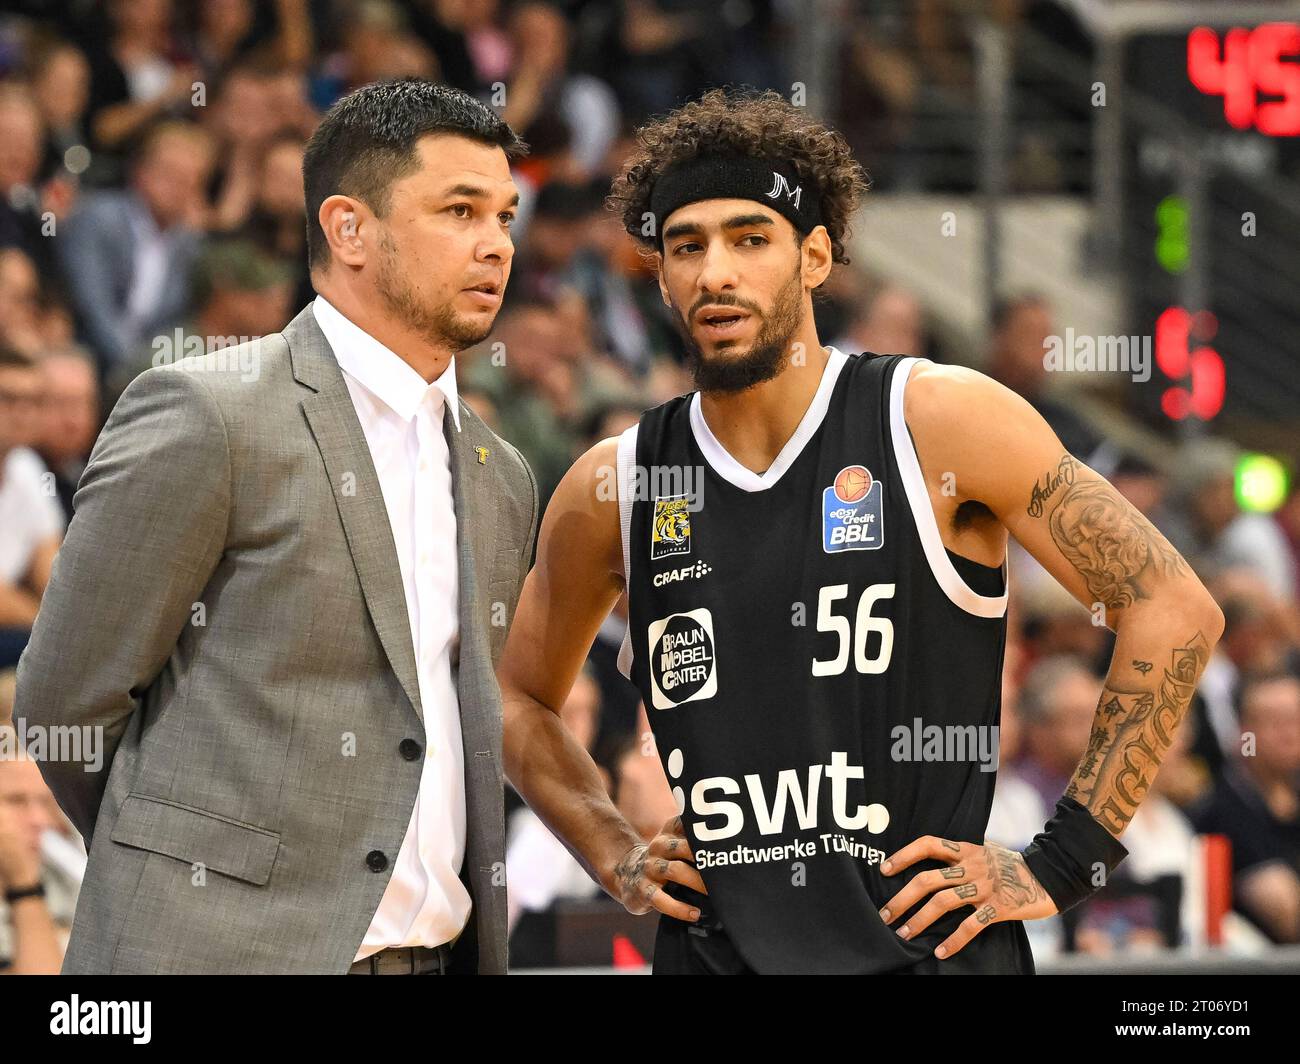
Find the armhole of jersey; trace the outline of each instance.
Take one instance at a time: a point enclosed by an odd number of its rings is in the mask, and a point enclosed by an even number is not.
[[[617,667],[626,678],[631,679],[632,653],[630,611],[630,525],[633,502],[633,480],[639,424],[630,427],[620,435],[617,447],[617,473],[616,477],[625,588],[629,595],[629,616],[617,659]]]
[[[991,597],[978,594],[965,582],[952,563],[942,540],[922,472],[919,459],[905,421],[904,395],[910,374],[915,365],[929,360],[910,357],[900,360],[894,369],[890,389],[890,429],[895,459],[919,536],[930,568],[940,587],[954,604],[973,615],[989,619],[1005,616],[1008,599],[1009,564],[1006,553],[1001,567],[1004,589],[1000,596]]]

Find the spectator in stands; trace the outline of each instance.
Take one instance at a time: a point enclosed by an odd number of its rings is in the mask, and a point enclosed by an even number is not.
[[[625,117],[638,124],[652,114],[678,106],[685,97],[704,88],[699,81],[707,78],[709,86],[731,84],[764,88],[787,84],[770,49],[763,45],[771,8],[766,4],[721,5],[711,0],[626,0],[620,7],[621,20],[610,75],[624,105]]]
[[[1232,844],[1234,906],[1277,943],[1300,943],[1300,795],[1297,791],[1297,775],[1300,771],[1300,679],[1291,673],[1275,672],[1253,676],[1242,684],[1240,712],[1241,736],[1233,757],[1210,797],[1193,811],[1194,822],[1200,832],[1226,835]]]
[[[511,816],[506,861],[509,887],[508,924],[512,929],[522,913],[546,911],[559,899],[592,897],[602,892],[599,885],[529,808],[523,806]],[[560,711],[561,720],[577,742],[590,751],[596,736],[601,711],[600,690],[589,671],[583,669]]]
[[[434,78],[438,76],[436,58],[424,43],[410,31],[410,20],[403,6],[384,0],[361,0],[343,10],[338,37],[342,47],[324,59],[312,81],[311,103],[324,111],[346,93],[365,84],[413,75]]]
[[[196,310],[194,330],[207,337],[228,337],[253,338],[277,331],[289,320],[292,275],[286,264],[245,239],[216,241],[203,250],[196,265],[193,289]]]
[[[152,336],[178,325],[188,306],[190,277],[200,238],[193,225],[205,212],[205,185],[213,162],[210,137],[196,126],[174,122],[153,128],[135,160],[130,189],[88,194],[67,223],[60,239],[63,264],[83,334],[105,373],[120,366]]]
[[[1017,680],[1018,666],[1023,651],[1017,643],[1009,641],[1004,665],[998,739],[998,775],[986,837],[1016,850],[1022,850],[1043,827],[1050,815],[1050,807],[1046,806],[1037,789],[1023,778],[1017,765],[1024,748],[1024,722],[1019,708],[1020,686]]]
[[[1289,547],[1293,568],[1297,576],[1297,581],[1290,597],[1293,602],[1300,603],[1300,479],[1292,485],[1289,496],[1276,513],[1275,518]]]
[[[871,352],[881,354],[899,353],[927,357],[924,314],[919,300],[902,286],[886,283],[870,289],[848,326],[847,332],[832,345],[840,350],[849,353]]]
[[[1168,478],[1153,464],[1132,451],[1124,451],[1117,456],[1115,466],[1108,479],[1124,497],[1159,529],[1165,529],[1170,522],[1166,499],[1168,488]]]
[[[208,228],[219,231],[233,231],[245,226],[261,207],[269,178],[276,200],[288,200],[296,211],[299,246],[286,249],[301,260],[305,247],[301,169],[303,147],[320,118],[307,102],[305,78],[276,67],[263,51],[260,58],[239,63],[223,80],[211,106],[204,112],[205,126],[218,143],[216,191]],[[296,187],[296,196],[286,188],[286,162],[293,164],[292,185]]]
[[[220,178],[210,220],[210,228],[221,231],[235,230],[244,224],[253,206],[261,179],[263,160],[271,144],[281,133],[285,120],[279,109],[273,72],[258,64],[248,63],[234,68],[221,84],[210,107],[205,111],[205,127],[217,142],[216,165]]]
[[[1036,790],[1046,810],[1051,810],[1064,792],[1087,749],[1101,690],[1101,682],[1080,659],[1067,655],[1056,655],[1038,661],[1025,677],[1017,707],[1023,723],[1026,755],[1019,765],[1021,777]]]
[[[680,365],[684,347],[671,313],[664,303],[639,247],[626,237],[614,212],[601,209],[588,212],[582,246],[575,260],[573,283],[586,301],[591,320],[593,342],[599,350],[607,352],[614,363],[635,378],[647,383],[659,364]]]
[[[992,343],[985,369],[988,374],[1026,399],[1047,421],[1068,451],[1087,464],[1101,443],[1101,439],[1095,430],[1068,406],[1048,394],[1047,370],[1044,363],[1048,338],[1057,332],[1051,305],[1046,296],[1036,293],[1025,293],[999,301],[994,309],[992,321]]]
[[[1294,663],[1295,647],[1286,634],[1287,615],[1264,582],[1250,570],[1235,569],[1219,573],[1211,583],[1212,592],[1224,613],[1225,630],[1204,672],[1193,707],[1202,728],[1196,751],[1217,776],[1226,756],[1231,758],[1237,746],[1241,727],[1237,715],[1243,678],[1253,673],[1270,673]]]
[[[6,754],[0,758],[0,972],[7,974],[58,974],[75,907],[78,882],[49,867],[43,857],[43,839],[55,827],[49,811],[49,793],[37,763],[20,752],[14,731],[7,721],[0,723],[0,739]],[[7,901],[13,893],[23,895]]]
[[[21,84],[0,85],[0,248],[11,247],[21,249],[44,274],[54,281],[56,272],[50,248],[59,220],[65,216],[73,203],[74,190],[66,175],[45,179],[42,173],[45,156],[45,128],[36,100],[26,86]]]
[[[569,26],[560,11],[550,3],[526,2],[512,10],[509,23],[514,59],[506,87],[504,117],[531,147],[530,156],[521,168],[535,178],[581,181],[595,174],[619,131],[619,111],[616,96],[606,83],[592,76],[569,71]]]
[[[566,341],[563,325],[552,305],[538,301],[517,301],[499,317],[492,338],[469,358],[465,378],[469,387],[488,396],[494,405],[503,436],[520,449],[536,475],[541,501],[547,500],[572,462],[576,435],[559,411],[571,411],[577,403],[576,384],[559,350]]]
[[[615,802],[619,811],[646,840],[652,839],[679,813],[673,796],[642,705],[635,734],[626,744],[615,760]]]
[[[105,39],[95,41],[89,56],[91,71],[91,110],[89,121],[94,148],[115,157],[123,154],[136,138],[161,118],[178,116],[189,109],[200,69],[183,57],[173,32],[171,0],[113,0],[107,5],[109,25]]]
[[[1111,633],[1096,619],[1098,615],[1088,610],[1054,580],[1017,544],[1013,544],[1010,553],[1013,575],[1009,583],[1015,597],[1015,609],[1020,616],[1026,653],[1030,663],[1062,654],[1075,657],[1097,674],[1104,671],[1112,643]]]
[[[1242,512],[1237,503],[1235,491],[1236,465],[1241,451],[1227,440],[1201,440],[1188,443],[1179,452],[1174,486],[1179,507],[1176,517],[1164,530],[1171,542],[1193,565],[1219,568],[1242,567],[1255,571],[1266,583],[1273,597],[1293,603],[1297,579],[1295,560],[1282,528],[1270,515]]]
[[[109,379],[109,386],[116,397],[136,375],[149,367],[197,354],[212,353],[279,330],[290,318],[294,270],[286,263],[273,257],[248,240],[229,238],[212,241],[202,249],[194,265],[191,292],[195,313],[169,333],[154,338]]]
[[[266,253],[291,266],[295,275],[295,294],[291,306],[303,305],[314,297],[307,268],[305,228],[303,224],[303,188],[301,176],[304,142],[293,135],[286,135],[270,144],[262,156],[259,175],[251,209],[239,233],[255,243]]]
[[[62,537],[64,520],[46,469],[31,447],[39,433],[44,384],[38,365],[10,349],[0,348],[0,668],[13,667],[27,641]]]
[[[197,21],[190,46],[201,80],[216,85],[253,43],[254,36],[254,3],[250,0],[208,0],[197,7]],[[287,5],[291,11],[300,5]]]
[[[517,255],[511,277],[511,286],[517,296],[552,301],[558,300],[573,287],[575,260],[584,247],[584,229],[587,218],[603,207],[604,189],[594,184],[578,184],[553,180],[542,186],[535,198],[527,228],[527,239]]]
[[[27,63],[28,79],[45,128],[45,154],[42,170],[43,177],[88,175],[92,161],[86,119],[90,98],[90,69],[84,53],[73,44],[52,36],[41,39],[33,48]]]
[[[38,363],[45,379],[44,419],[36,450],[53,475],[58,498],[66,520],[70,521],[73,513],[73,496],[101,424],[99,384],[93,361],[82,349],[68,348],[45,355]]]
[[[41,300],[40,279],[34,262],[18,247],[0,248],[0,345],[19,352],[29,359],[38,357],[44,346],[40,304]]]

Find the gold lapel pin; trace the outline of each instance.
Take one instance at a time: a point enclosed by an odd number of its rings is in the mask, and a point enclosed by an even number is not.
[[[485,465],[490,452],[488,448],[480,446],[473,448],[477,456],[478,463]]]

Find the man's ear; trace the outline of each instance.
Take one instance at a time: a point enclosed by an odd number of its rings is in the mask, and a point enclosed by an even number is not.
[[[663,301],[665,305],[671,307],[671,302],[664,274],[664,260],[661,252],[656,252],[654,256],[654,264],[656,273],[656,277]]]
[[[833,266],[833,250],[829,235],[824,225],[818,225],[801,241],[801,253],[804,283],[806,288],[815,289],[825,282]]]
[[[332,257],[345,265],[357,268],[364,266],[367,260],[366,246],[373,218],[361,202],[351,197],[337,194],[328,197],[322,202],[318,216],[319,223],[329,245]]]

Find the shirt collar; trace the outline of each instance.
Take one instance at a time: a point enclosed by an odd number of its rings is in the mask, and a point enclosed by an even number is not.
[[[410,421],[433,388],[440,392],[459,432],[461,427],[454,355],[442,375],[430,384],[407,362],[347,318],[322,296],[317,295],[313,304],[314,315],[340,366],[344,370],[404,420]]]

